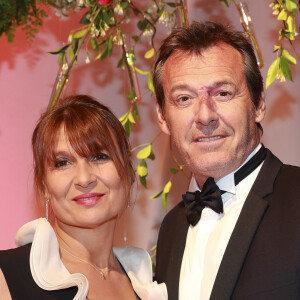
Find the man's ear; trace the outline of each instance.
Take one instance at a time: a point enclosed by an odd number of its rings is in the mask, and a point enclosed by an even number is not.
[[[170,133],[167,123],[165,119],[165,117],[160,106],[158,105],[160,104],[156,104],[156,110],[159,124],[162,131],[166,134],[170,135]]]
[[[264,119],[266,111],[266,106],[264,98],[261,98],[259,104],[259,105],[255,110],[255,122],[258,123],[259,123]]]

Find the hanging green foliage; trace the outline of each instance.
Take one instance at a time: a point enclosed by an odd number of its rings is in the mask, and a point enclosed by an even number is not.
[[[45,4],[49,1],[43,0],[0,0],[0,35],[5,34],[9,43],[13,43],[17,27],[21,27],[25,34],[28,42],[32,42],[40,27],[43,23],[43,18],[47,17],[47,12],[46,14],[45,7],[41,4]]]

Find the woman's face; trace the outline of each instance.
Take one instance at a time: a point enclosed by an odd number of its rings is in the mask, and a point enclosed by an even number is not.
[[[92,157],[80,157],[71,147],[65,134],[64,128],[62,125],[58,132],[55,150],[55,160],[51,165],[47,167],[46,176],[46,195],[50,200],[53,212],[57,222],[77,227],[90,228],[95,228],[110,220],[115,220],[121,213],[125,207],[127,200],[121,180],[114,163],[111,159],[106,151],[96,154]]]

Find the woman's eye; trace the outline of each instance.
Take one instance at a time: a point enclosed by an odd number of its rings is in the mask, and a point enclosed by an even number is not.
[[[109,156],[107,154],[101,153],[99,154],[98,154],[92,157],[91,161],[99,161],[108,160],[109,158]]]
[[[69,163],[69,161],[65,160],[59,160],[61,161],[56,161],[54,165],[55,168],[61,168],[68,165]]]

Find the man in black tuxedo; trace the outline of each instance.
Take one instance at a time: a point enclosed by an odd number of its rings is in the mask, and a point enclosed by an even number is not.
[[[157,100],[157,110],[160,126],[165,133],[170,135],[180,155],[193,174],[189,192],[183,195],[183,201],[169,212],[162,223],[157,244],[156,280],[167,284],[169,299],[191,300],[262,299],[300,299],[300,168],[292,166],[285,165],[260,143],[262,131],[261,122],[265,115],[265,102],[262,96],[263,88],[263,81],[251,43],[243,33],[234,31],[216,22],[194,23],[190,27],[176,29],[162,44],[154,70],[154,82]]]

